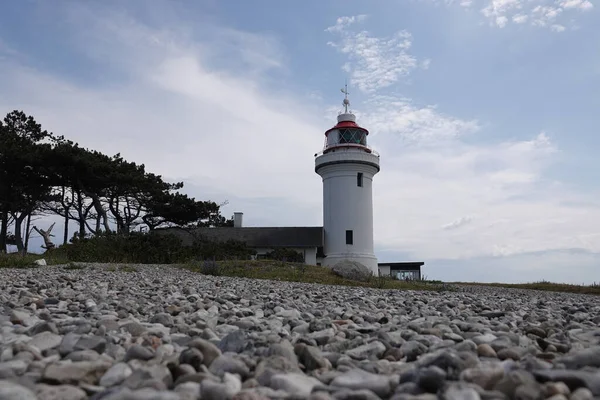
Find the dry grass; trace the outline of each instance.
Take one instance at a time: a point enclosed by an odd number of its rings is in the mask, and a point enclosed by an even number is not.
[[[215,262],[210,260],[205,262],[195,262],[185,265],[187,269],[209,275],[263,279],[294,282],[316,283],[328,285],[335,285],[407,290],[445,290],[449,289],[446,285],[421,281],[406,282],[384,277],[373,277],[365,282],[354,281],[346,279],[334,274],[326,267],[267,260],[245,261],[219,261]]]
[[[590,285],[580,285],[561,283],[555,283],[543,280],[542,281],[518,284],[500,283],[487,283],[465,282],[453,282],[452,284],[479,286],[486,286],[510,288],[526,289],[547,291],[556,292],[574,293],[585,294],[600,295],[600,283],[594,283]]]
[[[427,280],[406,282],[384,277],[373,277],[366,282],[350,281],[334,274],[326,267],[267,260],[247,261],[243,260],[235,261],[193,261],[183,265],[183,268],[209,275],[263,279],[282,281],[313,283],[321,284],[378,288],[385,289],[442,291],[454,290],[455,285],[486,286],[539,290],[545,291],[600,295],[600,283],[594,283],[590,285],[578,285],[543,281],[519,284],[496,283],[460,282],[445,283]],[[82,265],[76,265],[61,257],[50,254],[30,254],[22,255],[15,253],[6,254],[0,253],[0,268],[35,268],[34,261],[41,258],[45,259],[48,265],[66,265],[65,269],[84,269]],[[108,270],[126,272],[137,272],[135,266],[122,266],[118,268],[116,266]]]

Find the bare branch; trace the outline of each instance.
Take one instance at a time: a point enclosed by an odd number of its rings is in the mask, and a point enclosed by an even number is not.
[[[41,247],[44,248],[48,250],[52,249],[56,247],[54,243],[53,244],[50,238],[52,236],[50,233],[53,228],[55,224],[56,223],[52,223],[52,224],[47,231],[40,229],[35,226],[33,226],[33,228],[39,235],[43,237],[44,241],[44,246]]]

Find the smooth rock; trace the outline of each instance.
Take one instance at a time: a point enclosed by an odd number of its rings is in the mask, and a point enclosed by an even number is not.
[[[31,390],[27,388],[16,383],[12,382],[8,380],[0,380],[0,399],[13,400],[38,400],[36,394]]]
[[[109,387],[114,386],[119,384],[129,377],[133,372],[130,366],[124,362],[120,362],[113,365],[107,370],[101,378],[99,382],[100,386]]]
[[[361,369],[352,369],[347,372],[333,379],[330,386],[334,386],[356,390],[361,389],[369,389],[381,397],[384,397],[389,395],[392,389],[390,379],[386,376],[378,375],[367,372]]]
[[[297,373],[290,373],[286,374],[276,374],[271,377],[271,387],[276,390],[278,389],[295,395],[306,396],[310,395],[314,387],[321,384],[320,381],[312,377]]]
[[[67,385],[57,385],[37,384],[36,387],[36,394],[39,399],[50,400],[82,400],[87,399],[87,395],[85,391],[75,386]]]

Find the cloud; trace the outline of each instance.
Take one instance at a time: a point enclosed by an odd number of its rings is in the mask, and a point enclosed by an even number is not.
[[[151,26],[128,14],[106,8],[69,7],[69,18],[56,20],[69,34],[68,59],[103,72],[101,83],[50,70],[38,70],[30,57],[6,54],[0,61],[0,109],[8,111],[17,108],[35,116],[44,128],[111,155],[119,152],[127,159],[143,163],[151,171],[186,183],[185,192],[199,199],[231,200],[224,212],[244,211],[247,225],[321,225],[321,180],[314,172],[313,154],[321,148],[324,131],[334,123],[339,106],[329,108],[319,99],[318,88],[304,87],[308,99],[282,86],[273,91],[281,74],[287,73],[286,49],[276,37],[258,35],[218,25],[173,23]],[[580,249],[589,253],[600,252],[598,193],[574,191],[567,183],[551,179],[549,168],[557,166],[561,153],[550,130],[529,132],[528,137],[493,139],[489,122],[451,114],[431,100],[423,104],[395,93],[400,81],[426,62],[409,55],[413,37],[407,32],[384,39],[365,31],[352,34],[352,28],[367,17],[341,17],[328,31],[338,39],[332,46],[346,56],[354,87],[359,87],[364,98],[355,103],[359,123],[370,130],[369,142],[381,155],[381,170],[374,183],[375,243],[381,254],[404,254],[411,259],[433,260],[434,265],[485,263],[487,259],[504,266],[522,254]],[[405,53],[401,58],[389,57],[392,50]],[[555,272],[568,263],[552,264]]]
[[[372,36],[367,30],[357,31],[350,29],[353,24],[366,20],[365,16],[338,17],[336,24],[325,30],[338,36],[339,40],[327,42],[329,45],[335,48],[340,52],[348,55],[349,61],[342,68],[351,75],[351,83],[367,94],[392,85],[415,69],[419,66],[417,59],[408,52],[412,45],[412,35],[405,30],[399,31],[390,37],[380,38]],[[426,59],[421,66],[428,69],[430,61]]]
[[[391,149],[398,145],[413,144],[427,145],[436,144],[478,131],[479,123],[475,120],[465,120],[440,113],[435,105],[417,106],[412,99],[390,94],[381,94],[385,88],[393,88],[403,76],[407,76],[419,66],[417,60],[407,52],[412,44],[412,35],[406,31],[399,31],[392,39],[376,37],[366,30],[356,32],[350,29],[351,24],[365,19],[351,16],[338,18],[336,24],[326,30],[341,34],[341,42],[329,44],[348,56],[343,68],[351,73],[351,83],[366,95],[359,109],[352,110],[362,122],[373,132],[371,141],[384,147],[390,153]],[[423,69],[428,69],[432,60],[426,59],[420,63]],[[402,44],[393,38],[404,37]],[[332,112],[338,108],[333,107],[328,110]]]
[[[448,143],[442,148],[399,147],[394,149],[394,156],[391,160],[382,157],[382,170],[378,176],[377,184],[386,187],[385,198],[376,197],[376,229],[382,249],[394,249],[409,253],[412,258],[462,259],[477,257],[505,256],[529,252],[577,248],[600,254],[600,244],[597,226],[600,221],[600,208],[597,202],[590,202],[594,195],[572,192],[566,184],[547,178],[548,168],[555,165],[558,150],[545,133],[541,133],[529,140],[511,141],[489,144],[466,144],[458,140]],[[456,215],[468,216],[456,220]]]
[[[343,16],[336,19],[336,24],[325,29],[328,32],[341,32],[345,30],[349,26],[356,22],[360,22],[364,21],[368,16],[363,14],[362,15],[352,16]]]
[[[78,59],[88,57],[94,65],[109,65],[112,76],[122,78],[121,82],[94,87],[17,62],[7,61],[0,64],[3,72],[0,82],[0,108],[4,110],[19,108],[32,115],[46,128],[89,147],[111,154],[120,152],[125,158],[145,164],[149,170],[171,179],[220,188],[224,196],[243,193],[244,198],[294,198],[303,203],[298,193],[317,193],[321,184],[313,169],[313,154],[321,145],[322,130],[312,106],[306,106],[292,94],[268,94],[255,75],[265,67],[276,68],[280,60],[269,61],[276,52],[251,33],[248,39],[244,33],[225,28],[225,36],[215,27],[211,36],[194,35],[189,26],[152,28],[135,19],[104,9],[93,12],[78,8],[68,21],[59,21],[76,33],[83,25],[89,28],[79,37],[72,56]],[[210,55],[219,54],[232,36],[247,45],[243,48],[229,47],[230,58],[246,60],[257,67],[251,71],[245,66],[232,72],[232,62],[216,66]],[[319,196],[307,203],[319,205]],[[203,200],[204,193],[189,193]],[[299,222],[310,218],[299,217]]]
[[[464,216],[448,224],[442,226],[442,229],[447,230],[449,230],[456,229],[462,226],[466,225],[472,221],[472,217],[470,216]]]
[[[529,16],[528,15],[520,14],[516,14],[512,16],[512,21],[517,24],[521,24],[526,23],[529,18]]]
[[[600,271],[598,267],[600,260],[600,254],[578,249],[565,249],[552,251],[532,252],[506,256],[478,258],[466,260],[429,260],[422,269],[423,273],[430,279],[438,279],[447,281],[494,282],[519,283],[545,280],[570,284],[588,284],[600,282]],[[391,259],[396,259],[394,255],[390,255]]]
[[[418,67],[427,70],[431,63],[431,59],[426,59],[420,62],[407,52],[412,45],[412,34],[403,30],[398,32],[390,38],[376,37],[366,30],[352,31],[351,25],[365,20],[366,16],[347,16],[338,18],[336,24],[325,30],[329,32],[334,32],[340,36],[340,41],[328,43],[348,57],[342,68],[351,74],[351,83],[367,96],[360,109],[353,112],[377,135],[393,134],[395,139],[412,143],[434,143],[475,132],[480,128],[476,120],[464,120],[439,113],[434,105],[418,106],[410,99],[388,94],[380,94],[382,90],[394,86],[402,77],[406,77]],[[333,107],[328,110],[332,112],[337,108]]]
[[[592,3],[588,0],[563,0],[558,2],[559,5],[565,9],[571,9],[590,10],[594,7]]]
[[[414,100],[389,93],[398,86],[397,79],[381,85],[369,84],[365,99],[355,107],[358,121],[370,130],[369,142],[381,155],[382,171],[375,177],[375,222],[376,242],[381,251],[401,252],[411,259],[462,259],[510,256],[523,253],[579,248],[592,252],[600,252],[600,242],[593,242],[600,219],[600,206],[589,203],[594,196],[567,190],[565,184],[549,178],[548,172],[559,160],[560,150],[547,132],[531,133],[529,138],[491,141],[478,120],[449,115],[435,105],[419,106]],[[356,57],[356,52],[348,51],[347,69],[367,71],[381,67],[379,52],[377,57]],[[496,3],[496,12],[502,13],[521,8],[517,1]],[[385,41],[364,30],[359,37],[369,37],[375,43]],[[343,32],[351,32],[346,25]],[[494,128],[487,123],[486,129]],[[365,84],[360,79],[356,84]]]
[[[586,0],[566,0],[553,2],[542,0],[533,1],[515,0],[493,0],[485,7],[481,11],[492,23],[499,27],[504,27],[510,19],[515,23],[522,24],[529,21],[532,26],[539,27],[548,27],[555,32],[561,32],[567,28],[558,21],[570,11],[589,11],[593,8],[593,4]]]
[[[390,95],[380,95],[376,94],[366,99],[363,104],[364,111],[360,110],[356,112],[362,123],[369,127],[372,132],[375,141],[379,140],[379,135],[387,135],[400,145],[413,144],[429,145],[436,144],[461,136],[479,131],[479,123],[475,120],[465,120],[440,113],[435,105],[421,106],[416,106],[411,99],[398,97]]]
[[[461,0],[463,1],[449,0],[444,1],[436,0],[424,0],[425,2],[442,3],[449,5],[458,4],[465,9],[474,8],[478,9],[481,13],[489,22],[491,26],[502,28],[506,27],[510,22],[517,24],[522,24],[529,22],[531,26],[548,28],[555,32],[561,32],[567,29],[565,26],[567,21],[572,24],[573,19],[579,16],[577,13],[587,12],[593,10],[594,6],[592,2],[588,0]]]

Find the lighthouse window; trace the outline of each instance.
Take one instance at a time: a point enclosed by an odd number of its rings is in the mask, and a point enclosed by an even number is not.
[[[346,230],[346,244],[348,245],[352,245],[353,243],[353,231],[351,230]]]
[[[357,172],[357,185],[358,187],[362,187],[363,185],[363,173],[359,172],[358,174]]]
[[[339,143],[343,144],[344,143],[366,145],[366,135],[364,131],[359,129],[352,129],[349,128],[345,129],[339,129]]]

